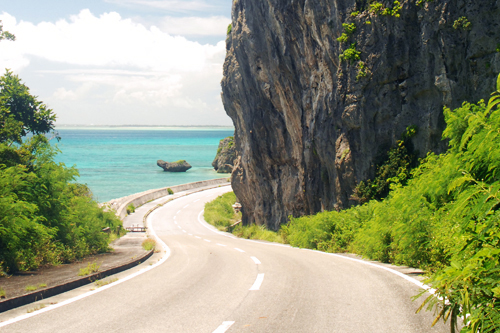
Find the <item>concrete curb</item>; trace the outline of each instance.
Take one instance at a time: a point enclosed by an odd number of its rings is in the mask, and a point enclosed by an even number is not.
[[[131,195],[126,197],[115,199],[103,204],[103,205],[115,210],[116,211],[116,215],[122,219],[127,216],[126,209],[132,203],[136,208],[141,206],[146,203],[169,195],[168,190],[169,188],[175,193],[192,189],[213,185],[220,185],[228,183],[228,177],[224,177],[220,178],[190,183],[178,185],[157,189],[150,190]]]
[[[104,271],[95,273],[84,277],[80,277],[66,282],[62,284],[37,291],[24,295],[8,299],[0,302],[0,313],[46,298],[54,296],[68,291],[94,282],[95,281],[118,273],[138,265],[148,259],[155,253],[153,249],[142,256],[132,261],[125,264],[108,269]]]

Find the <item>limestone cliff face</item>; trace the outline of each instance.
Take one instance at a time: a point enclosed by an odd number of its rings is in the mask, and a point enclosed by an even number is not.
[[[275,230],[291,215],[298,216],[352,205],[350,197],[356,184],[374,175],[375,166],[408,126],[417,125],[419,132],[412,142],[420,154],[443,151],[447,145],[440,139],[444,124],[442,113],[443,106],[457,107],[465,100],[474,102],[487,97],[493,89],[496,76],[500,71],[500,53],[496,50],[500,41],[500,1],[435,0],[417,5],[415,0],[401,0],[400,16],[386,16],[369,11],[368,0],[233,0],[232,30],[227,40],[227,53],[222,84],[224,105],[235,126],[235,142],[239,157],[232,176],[233,189],[243,206],[243,223],[265,224]],[[340,60],[338,56],[354,43],[361,60]],[[356,31],[343,43],[336,40],[344,30],[342,23],[355,23]],[[452,26],[461,16],[471,23]],[[383,1],[384,6],[391,7],[393,2]]]
[[[236,149],[234,143],[234,137],[228,137],[221,140],[218,148],[217,153],[212,163],[212,165],[217,172],[218,173],[231,173],[233,169],[236,158]]]

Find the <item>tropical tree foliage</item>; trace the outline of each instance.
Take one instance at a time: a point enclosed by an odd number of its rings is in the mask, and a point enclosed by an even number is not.
[[[110,212],[104,212],[92,198],[92,194],[86,186],[74,182],[79,172],[74,168],[68,168],[64,164],[54,162],[54,157],[57,151],[49,142],[45,135],[54,128],[55,114],[34,96],[30,94],[29,90],[16,75],[9,71],[0,78],[0,276],[6,272],[31,270],[45,264],[56,264],[77,259],[87,255],[108,250],[110,236],[100,230],[108,226],[116,234],[120,229],[121,221]]]
[[[463,332],[500,332],[500,79],[499,75],[496,90],[488,102],[481,101],[477,104],[465,103],[454,111],[445,108],[444,113],[447,127],[443,134],[444,139],[449,140],[449,149],[444,155],[429,154],[413,172],[406,185],[400,184],[393,187],[386,199],[379,201],[373,200],[363,205],[339,212],[326,212],[313,216],[294,218],[282,229],[289,243],[295,246],[314,248],[330,251],[352,251],[373,259],[424,268],[430,273],[430,279],[426,282],[436,289],[436,296],[429,296],[421,306],[437,310],[436,321],[451,319],[453,328],[460,316],[464,323]]]

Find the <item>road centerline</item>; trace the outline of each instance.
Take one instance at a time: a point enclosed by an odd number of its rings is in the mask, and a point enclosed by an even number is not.
[[[261,264],[260,260],[257,258],[253,256],[251,256],[251,258],[255,263],[256,264],[258,265]]]
[[[227,331],[235,322],[233,321],[225,321],[212,333],[223,333]]]
[[[260,288],[263,282],[264,278],[264,273],[261,273],[260,275],[259,273],[256,279],[256,280],[252,286],[249,290],[251,291],[255,291],[260,290]]]

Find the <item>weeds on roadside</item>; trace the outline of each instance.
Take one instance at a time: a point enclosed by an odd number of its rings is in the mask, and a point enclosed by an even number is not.
[[[6,294],[5,290],[1,287],[0,288],[0,299],[5,298],[6,298]]]
[[[29,291],[28,292],[37,290],[38,289],[37,286],[31,285],[29,285],[25,287],[25,291]]]
[[[94,283],[97,287],[98,288],[112,283],[118,281],[118,278],[113,278],[105,281],[101,280],[96,280]]]
[[[154,250],[156,245],[156,241],[150,238],[148,238],[142,242],[142,246],[144,250],[149,251]]]
[[[89,275],[93,273],[95,273],[99,271],[100,265],[96,265],[98,264],[95,262],[91,263],[89,263],[86,268],[81,268],[79,271],[78,276],[84,276]]]
[[[28,308],[27,313],[31,313],[42,309],[45,308],[45,304],[41,304],[35,307],[36,308],[29,309]]]

